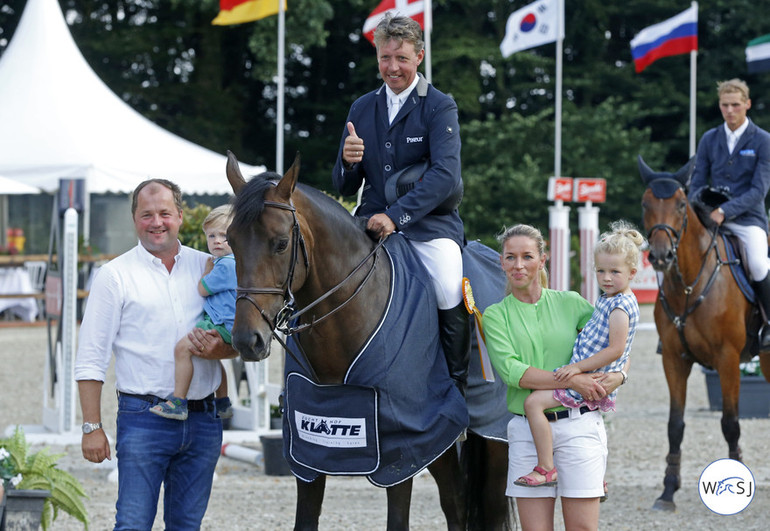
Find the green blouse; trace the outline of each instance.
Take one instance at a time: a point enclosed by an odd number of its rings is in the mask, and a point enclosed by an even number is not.
[[[519,381],[527,368],[532,367],[550,371],[569,363],[577,333],[585,326],[593,311],[592,305],[575,292],[543,289],[541,297],[535,304],[524,303],[510,295],[498,303],[488,307],[483,315],[483,326],[489,357],[498,374],[507,385],[507,404],[510,412],[524,414],[524,400],[532,390],[519,387]]]

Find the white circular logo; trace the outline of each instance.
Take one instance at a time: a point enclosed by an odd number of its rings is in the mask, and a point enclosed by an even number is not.
[[[708,509],[720,515],[731,515],[741,512],[751,503],[755,492],[755,483],[753,475],[748,467],[736,460],[730,459],[720,459],[707,466],[700,476],[698,488],[701,499]]]

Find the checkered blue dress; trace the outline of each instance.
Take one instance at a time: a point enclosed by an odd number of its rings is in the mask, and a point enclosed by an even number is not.
[[[617,360],[595,372],[616,372],[623,368],[628,358],[639,319],[639,307],[635,295],[619,293],[611,298],[604,295],[597,300],[594,311],[589,321],[576,339],[570,363],[576,363],[589,357],[605,348],[609,345],[609,317],[611,312],[619,308],[629,316],[629,330],[623,354]],[[580,394],[571,389],[556,389],[553,396],[566,407],[574,408],[583,406],[604,411],[615,411],[616,390],[600,400],[592,401],[584,400]]]

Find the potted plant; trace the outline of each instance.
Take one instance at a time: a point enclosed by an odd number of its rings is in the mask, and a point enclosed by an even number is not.
[[[6,523],[10,525],[10,519],[15,511],[14,504],[23,501],[27,506],[32,498],[40,498],[42,502],[41,506],[42,513],[32,518],[39,518],[44,531],[50,529],[60,510],[72,516],[84,524],[84,528],[88,529],[88,517],[83,501],[87,496],[81,484],[72,474],[57,467],[57,461],[65,454],[50,454],[48,447],[32,453],[21,428],[17,426],[12,436],[6,439],[0,439],[0,479],[3,483],[7,498],[5,510]]]
[[[767,382],[762,374],[759,363],[759,357],[755,356],[751,361],[740,364],[741,377],[739,401],[739,418],[765,418],[770,416],[770,383]],[[722,398],[721,387],[718,372],[710,369],[702,368],[706,381],[710,410],[715,411],[722,411]]]

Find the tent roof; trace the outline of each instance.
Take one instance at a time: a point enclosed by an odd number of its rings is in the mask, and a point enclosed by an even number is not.
[[[47,191],[57,190],[59,178],[85,178],[88,192],[130,192],[142,181],[150,177],[166,178],[176,182],[185,194],[224,194],[232,192],[225,175],[226,157],[174,135],[146,119],[115,95],[98,77],[84,59],[73,39],[56,0],[28,0],[15,33],[0,62],[0,174]],[[260,173],[264,168],[241,164],[244,175]]]
[[[40,189],[34,187],[19,181],[7,178],[0,175],[0,195],[32,194],[36,194],[40,193]]]

